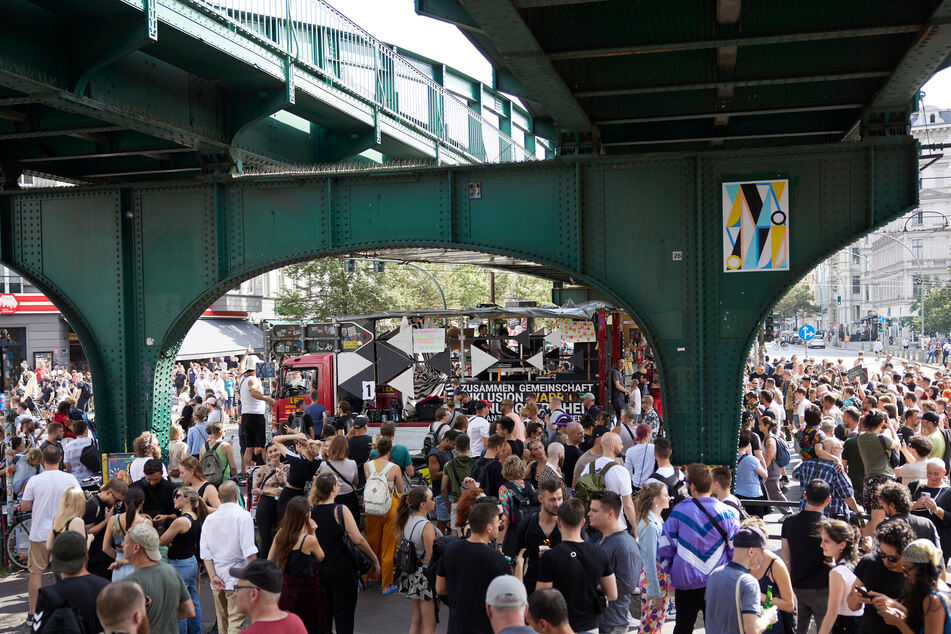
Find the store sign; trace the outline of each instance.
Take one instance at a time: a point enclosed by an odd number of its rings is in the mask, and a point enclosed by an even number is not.
[[[562,409],[580,422],[584,409],[581,396],[586,392],[595,392],[595,381],[575,382],[468,382],[459,387],[475,400],[483,400],[488,404],[492,415],[500,415],[499,403],[507,398],[514,402],[516,414],[524,404],[526,394],[533,394],[540,409],[543,406],[547,407],[553,397],[562,398]]]
[[[13,314],[18,310],[20,303],[16,296],[8,293],[0,294],[0,314]]]

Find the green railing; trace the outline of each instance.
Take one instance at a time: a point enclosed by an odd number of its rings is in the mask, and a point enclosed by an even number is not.
[[[367,101],[411,127],[466,155],[473,161],[486,163],[535,160],[534,155],[457,96],[449,92],[402,57],[322,0],[190,0],[216,12],[238,33],[266,40],[276,46],[296,64]]]

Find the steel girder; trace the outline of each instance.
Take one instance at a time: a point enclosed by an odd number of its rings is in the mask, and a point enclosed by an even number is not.
[[[170,420],[171,369],[180,343],[193,322],[219,295],[254,275],[293,261],[371,249],[446,248],[491,253],[536,262],[564,273],[622,306],[642,325],[662,370],[665,420],[678,462],[732,463],[735,456],[742,368],[755,330],[775,300],[822,259],[867,232],[907,211],[917,204],[917,146],[907,135],[862,143],[709,153],[675,153],[627,158],[556,160],[538,163],[212,180],[185,184],[13,192],[2,195],[0,260],[34,281],[63,312],[81,340],[93,370],[102,447],[110,452],[127,447],[136,433],[150,426],[163,438]],[[764,178],[789,178],[791,268],[787,271],[723,274],[721,183]],[[470,182],[481,184],[481,198],[470,197]]]

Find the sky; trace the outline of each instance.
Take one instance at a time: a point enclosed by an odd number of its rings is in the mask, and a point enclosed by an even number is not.
[[[491,67],[454,25],[416,15],[413,0],[328,0],[326,1],[378,39],[407,49],[450,66],[487,84],[491,84]],[[926,105],[951,108],[951,67],[936,74],[922,89],[925,94],[924,101]]]

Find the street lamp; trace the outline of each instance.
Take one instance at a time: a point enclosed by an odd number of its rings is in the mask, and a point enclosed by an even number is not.
[[[905,220],[902,227],[902,232],[921,232],[919,231],[931,232],[950,228],[949,226],[948,216],[940,211],[932,210],[918,210],[912,212]],[[932,216],[936,216],[941,217],[944,221],[944,226],[930,229],[908,229],[908,223],[917,216],[924,216],[925,214]]]
[[[379,263],[389,262],[412,267],[426,274],[436,286],[441,298],[443,309],[447,309],[447,304],[444,292],[440,284],[434,275],[426,269],[411,262],[401,260],[373,257],[352,257],[348,260],[354,260],[359,259]],[[376,272],[382,272],[382,268],[378,268]]]
[[[913,249],[904,242],[886,233],[876,233],[871,234],[873,235],[887,238],[897,243],[907,250],[912,256],[917,264],[919,272],[921,299],[921,345],[924,346],[925,330],[925,296],[923,272],[923,267],[921,261],[915,253]]]

